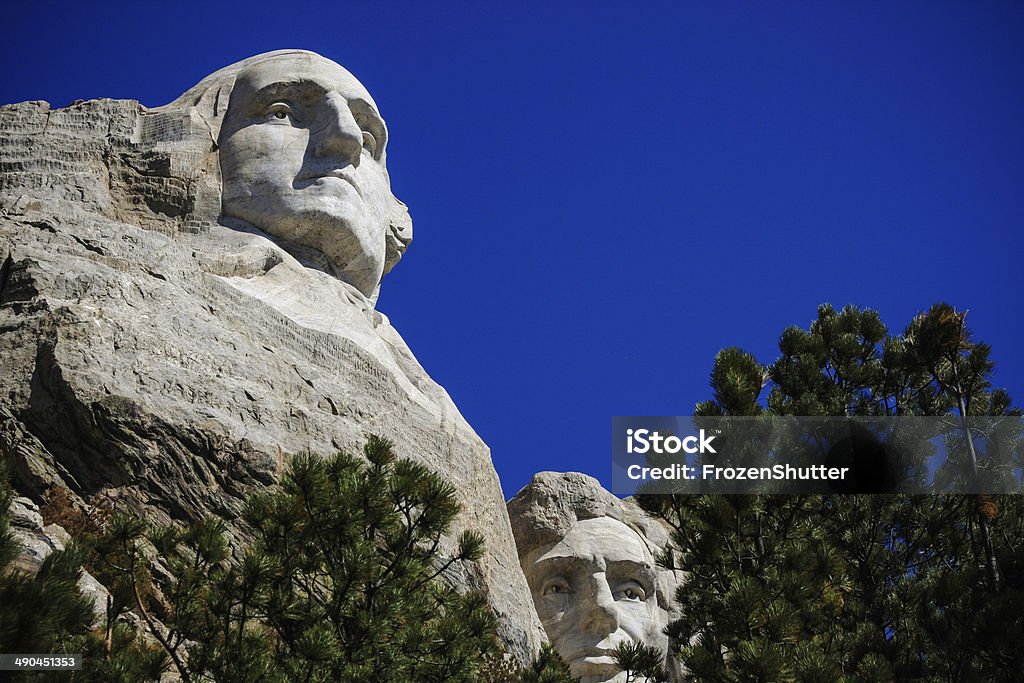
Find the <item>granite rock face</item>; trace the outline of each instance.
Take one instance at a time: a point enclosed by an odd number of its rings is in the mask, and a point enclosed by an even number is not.
[[[208,512],[237,521],[245,496],[276,482],[288,453],[357,451],[371,432],[393,440],[398,455],[421,461],[456,485],[463,507],[453,537],[463,529],[479,530],[486,538],[486,557],[448,580],[484,590],[501,621],[501,633],[512,653],[525,662],[544,638],[520,568],[501,489],[487,447],[469,426],[444,390],[426,374],[386,316],[375,309],[380,276],[396,263],[412,232],[404,206],[395,200],[372,233],[383,256],[375,283],[348,277],[344,265],[267,227],[221,217],[219,121],[230,108],[230,85],[250,60],[213,74],[214,88],[196,88],[169,106],[151,111],[134,101],[95,100],[53,110],[43,101],[0,107],[0,452],[13,465],[18,493],[43,504],[54,487],[66,490],[76,504],[86,506],[100,495],[159,520],[193,520]]]

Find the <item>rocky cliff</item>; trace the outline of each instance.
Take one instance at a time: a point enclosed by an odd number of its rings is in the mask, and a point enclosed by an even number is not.
[[[209,512],[236,522],[246,495],[274,484],[289,453],[357,451],[370,432],[392,439],[399,455],[422,461],[457,486],[463,505],[459,526],[484,533],[487,557],[451,580],[485,590],[501,619],[502,634],[512,651],[524,661],[544,638],[519,563],[500,486],[487,447],[465,421],[444,390],[428,376],[385,316],[349,285],[303,265],[265,235],[202,219],[216,212],[209,162],[212,139],[185,135],[197,121],[152,112],[133,101],[96,100],[54,110],[42,101],[0,107],[0,451],[13,465],[18,492],[43,505],[54,490],[63,489],[82,507],[104,495],[155,519],[189,521]]]

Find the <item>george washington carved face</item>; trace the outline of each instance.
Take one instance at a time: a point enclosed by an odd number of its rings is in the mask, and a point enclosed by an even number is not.
[[[387,229],[398,202],[392,195],[385,165],[387,129],[374,102],[363,86],[346,69],[314,53],[286,52],[255,63],[237,73],[218,140],[222,185],[222,215],[238,219],[282,240],[318,251],[326,257],[334,274],[371,297],[385,271]]]

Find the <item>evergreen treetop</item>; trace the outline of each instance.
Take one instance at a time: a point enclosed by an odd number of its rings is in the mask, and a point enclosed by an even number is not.
[[[1019,681],[1024,674],[1024,520],[1021,496],[897,496],[893,495],[769,496],[643,496],[640,504],[673,526],[673,547],[660,561],[690,576],[676,595],[682,617],[668,628],[691,681]],[[1005,391],[991,387],[991,348],[972,339],[964,314],[943,303],[914,318],[901,335],[891,335],[875,311],[847,306],[839,312],[826,303],[808,329],[789,327],[779,336],[779,358],[766,367],[740,348],[726,348],[716,356],[711,375],[712,398],[697,405],[697,415],[893,416],[898,415],[1020,415]]]

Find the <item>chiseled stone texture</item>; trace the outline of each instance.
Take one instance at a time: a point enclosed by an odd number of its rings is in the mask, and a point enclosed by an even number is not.
[[[676,614],[673,608],[675,591],[683,575],[656,566],[656,558],[669,544],[667,527],[646,515],[632,499],[621,500],[602,488],[597,479],[581,473],[540,472],[507,504],[522,564],[539,615],[552,644],[582,683],[623,683],[628,676],[615,665],[611,653],[623,642],[642,642],[665,651],[669,643],[662,630]],[[669,661],[668,672],[673,680],[680,680],[680,671]]]
[[[463,507],[453,538],[464,528],[482,532],[488,545],[485,559],[448,579],[460,585],[484,590],[499,616],[502,637],[521,662],[535,653],[544,637],[520,569],[503,497],[488,449],[463,418],[445,391],[426,374],[386,316],[375,310],[376,288],[370,295],[332,269],[311,267],[303,252],[240,220],[220,225],[220,169],[206,105],[222,117],[229,93],[222,86],[215,97],[199,92],[192,104],[149,110],[134,101],[93,100],[53,111],[45,101],[0,106],[0,454],[12,462],[19,493],[43,502],[51,486],[65,487],[82,506],[101,494],[158,520],[193,520],[207,512],[237,521],[245,496],[276,482],[288,453],[358,451],[370,432],[392,439],[398,454],[423,462],[456,485]],[[388,229],[384,273],[397,261],[412,229],[403,205],[396,200]]]

